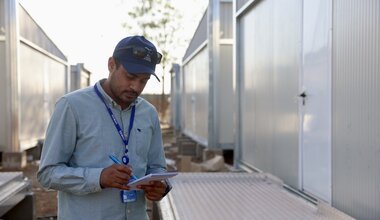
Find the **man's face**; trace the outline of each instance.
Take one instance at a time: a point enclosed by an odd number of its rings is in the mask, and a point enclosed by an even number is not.
[[[146,84],[150,78],[150,74],[146,73],[132,74],[127,72],[127,71],[121,64],[117,67],[114,59],[110,58],[109,62],[110,80],[110,88],[113,98],[120,106],[124,108],[129,106],[142,92],[146,85]]]

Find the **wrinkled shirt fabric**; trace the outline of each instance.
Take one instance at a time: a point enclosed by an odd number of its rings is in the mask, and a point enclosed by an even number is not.
[[[100,175],[103,169],[113,164],[109,157],[110,154],[114,154],[120,159],[124,154],[125,146],[116,129],[114,124],[103,103],[96,93],[93,86],[91,86],[65,95],[58,100],[48,126],[42,152],[40,164],[37,176],[38,180],[44,188],[58,190],[58,218],[64,220],[77,219],[100,220],[111,219],[115,220],[128,219],[139,220],[148,219],[144,191],[137,190],[137,201],[128,203],[122,203],[120,197],[120,190],[112,188],[100,188]],[[98,81],[97,87],[112,110],[126,137],[130,136],[128,150],[128,154],[134,175],[139,178],[150,173],[166,172],[166,166],[159,120],[156,109],[148,102],[139,96],[129,108],[122,110],[105,92]],[[132,131],[128,134],[132,105],[137,106]]]

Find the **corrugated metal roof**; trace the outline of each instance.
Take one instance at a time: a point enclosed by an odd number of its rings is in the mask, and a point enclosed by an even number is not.
[[[298,219],[354,219],[333,208],[329,204],[320,203],[316,205],[293,193],[287,190],[282,186],[282,182],[262,173],[229,173],[181,173],[172,179],[173,189],[158,205],[163,219],[189,220],[236,219],[289,219],[293,220]]]
[[[29,182],[23,178],[23,173],[21,172],[0,172],[0,217],[12,208],[22,200],[25,196],[31,192],[30,183],[31,182]]]

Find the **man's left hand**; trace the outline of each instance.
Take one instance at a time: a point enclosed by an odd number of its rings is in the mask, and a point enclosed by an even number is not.
[[[162,199],[165,193],[166,189],[167,186],[165,182],[157,181],[151,181],[150,184],[146,184],[138,186],[138,188],[144,190],[146,198],[152,201],[158,201]]]

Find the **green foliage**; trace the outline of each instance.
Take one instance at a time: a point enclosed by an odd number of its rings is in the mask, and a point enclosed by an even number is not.
[[[177,47],[175,46],[179,39],[176,39],[176,33],[179,29],[181,16],[177,10],[172,5],[170,0],[139,0],[136,5],[130,8],[127,15],[132,19],[130,19],[122,25],[127,29],[129,33],[142,35],[156,44],[158,48],[163,55],[162,64],[163,70],[167,72],[166,68],[170,68],[172,62],[177,62],[181,58],[171,56],[170,50]]]

